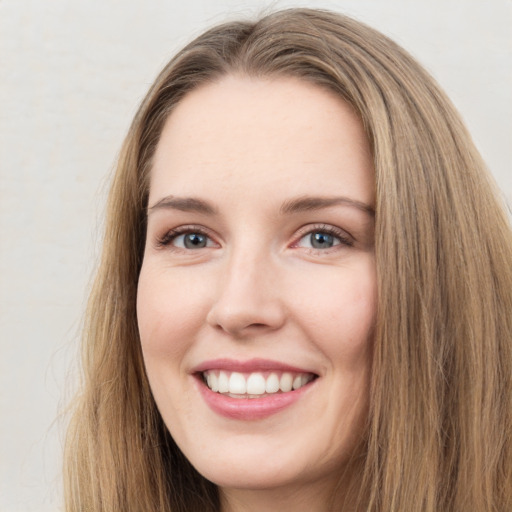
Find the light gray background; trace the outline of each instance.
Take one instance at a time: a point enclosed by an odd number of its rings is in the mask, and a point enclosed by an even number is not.
[[[145,1],[141,0],[0,0],[0,469],[0,511],[41,512],[60,509],[60,460],[64,423],[60,418],[74,382],[71,362],[76,359],[78,337],[88,284],[97,254],[106,182],[132,115],[154,77],[174,51],[206,27],[229,18],[256,15],[271,4],[274,8],[298,5],[325,7],[350,14],[391,36],[415,55],[435,76],[457,105],[509,203],[512,198],[512,67],[512,0],[359,0],[278,2],[227,0]]]

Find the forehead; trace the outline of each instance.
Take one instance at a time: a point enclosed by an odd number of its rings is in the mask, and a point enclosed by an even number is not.
[[[304,194],[304,183],[319,190],[308,190],[312,194],[323,194],[326,187],[340,185],[356,195],[358,200],[373,203],[373,167],[368,143],[361,122],[350,106],[333,93],[313,84],[294,78],[260,79],[238,76],[227,76],[216,82],[202,86],[190,93],[179,103],[166,122],[153,161],[150,184],[150,202],[162,194],[179,193],[188,195],[211,191],[213,185],[240,191],[286,187],[290,194]]]

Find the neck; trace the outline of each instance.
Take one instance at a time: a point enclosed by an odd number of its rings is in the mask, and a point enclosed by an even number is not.
[[[220,489],[221,512],[331,512],[335,510],[342,512],[355,512],[355,495],[356,489],[347,482],[342,480],[335,482],[319,482],[268,489]]]

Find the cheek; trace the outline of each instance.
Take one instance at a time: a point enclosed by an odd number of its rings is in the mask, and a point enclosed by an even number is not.
[[[322,350],[332,358],[343,360],[349,365],[367,355],[375,323],[377,296],[375,267],[372,256],[358,261],[358,265],[344,268],[329,269],[324,276],[321,272],[314,274],[309,274],[302,286],[310,291],[308,300],[304,299],[299,306],[304,326],[308,331],[311,339],[315,339]],[[295,296],[299,296],[298,289]]]
[[[184,351],[192,338],[191,334],[203,325],[207,302],[205,295],[205,287],[197,280],[184,278],[177,274],[170,272],[160,272],[151,268],[143,265],[140,273],[137,296],[137,311],[139,331],[144,354],[164,355],[168,357],[176,357]]]

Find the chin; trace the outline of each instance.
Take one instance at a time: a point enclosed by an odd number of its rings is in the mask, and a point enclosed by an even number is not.
[[[210,466],[198,466],[196,469],[207,479],[221,488],[247,490],[267,490],[281,488],[300,483],[305,477],[295,468],[285,468],[270,464],[257,467],[249,464],[231,464],[227,462]]]
[[[281,439],[277,444],[267,437],[254,443],[246,439],[233,442],[228,440],[224,443],[220,440],[211,450],[194,451],[185,455],[201,475],[221,488],[247,490],[273,490],[305,486],[311,483],[323,481],[330,486],[331,481],[335,482],[350,458],[344,451],[336,453],[329,451],[325,453],[321,450],[308,452],[308,447],[312,447],[314,443],[294,443],[293,437],[288,440],[289,450],[283,449],[287,441]]]

